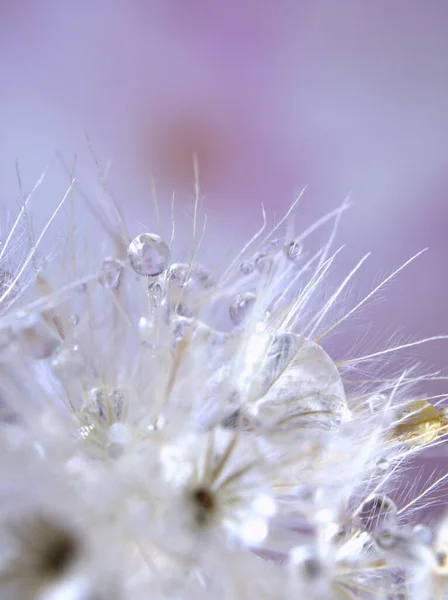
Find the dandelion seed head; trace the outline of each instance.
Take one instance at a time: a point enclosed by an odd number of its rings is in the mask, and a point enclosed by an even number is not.
[[[48,228],[30,238],[31,249],[19,257],[9,279],[5,277],[0,328],[0,396],[3,418],[0,423],[0,503],[5,522],[41,523],[38,536],[32,524],[18,538],[34,537],[37,545],[14,543],[7,526],[0,526],[0,591],[26,600],[132,598],[254,598],[389,598],[419,600],[422,586],[434,594],[448,582],[445,555],[448,544],[444,523],[433,530],[411,520],[445,477],[405,499],[395,492],[406,466],[421,449],[442,443],[447,429],[446,410],[420,390],[428,377],[411,365],[388,373],[388,356],[445,336],[371,349],[361,355],[347,353],[337,357],[326,340],[371,299],[403,265],[360,300],[346,306],[356,277],[368,256],[363,257],[332,291],[330,274],[340,251],[331,250],[337,224],[346,204],[300,234],[285,219],[268,232],[266,222],[226,268],[198,262],[204,231],[199,222],[197,185],[191,246],[178,257],[160,223],[157,232],[131,236],[111,195],[94,212],[109,243],[82,254],[74,233],[68,237],[67,249],[52,262],[40,261],[39,245]],[[332,219],[336,220],[327,244],[316,252],[308,246],[308,238]],[[52,218],[76,190],[74,180]],[[13,227],[21,235],[23,212]],[[9,565],[20,565],[8,579]],[[3,246],[14,247],[13,234]]]

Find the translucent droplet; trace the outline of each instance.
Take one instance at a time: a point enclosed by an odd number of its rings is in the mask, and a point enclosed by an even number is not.
[[[64,381],[72,379],[81,375],[85,368],[86,364],[85,357],[78,345],[71,346],[61,346],[52,359],[51,364],[55,376]]]
[[[170,251],[167,245],[158,234],[150,233],[146,233],[138,236],[130,243],[128,250],[128,256],[131,266],[135,272],[141,275],[152,276],[158,275],[167,269],[170,259]]]
[[[388,496],[381,494],[376,494],[366,499],[362,504],[357,515],[365,531],[374,531],[380,529],[384,529],[396,523],[398,510],[396,504]]]
[[[300,243],[299,243],[295,241],[290,242],[284,246],[284,252],[286,256],[289,260],[295,261],[296,260],[301,256],[303,249]]]
[[[237,295],[232,302],[229,308],[229,311],[232,322],[236,325],[238,325],[242,323],[254,306],[256,299],[256,295],[251,292],[246,292]]]
[[[179,288],[184,287],[188,284],[191,274],[191,267],[186,263],[174,263],[170,268],[168,274],[169,283]]]
[[[152,307],[156,308],[161,306],[165,297],[165,291],[163,286],[159,280],[155,279],[149,279],[148,282],[146,293],[149,299],[150,303]]]
[[[75,326],[79,324],[80,320],[80,318],[78,314],[72,314],[69,319],[70,324],[73,326]]]
[[[255,267],[253,262],[249,261],[243,261],[240,266],[240,270],[244,275],[248,275],[252,273],[253,272]]]
[[[343,384],[336,365],[320,345],[298,334],[285,332],[270,337],[270,343],[266,344],[267,355],[262,346],[261,363],[257,364],[258,377],[251,382],[251,391],[254,401],[251,405],[257,412],[251,412],[261,421],[270,426],[288,429],[300,427],[314,427],[333,430],[343,422],[348,422],[351,416],[348,406]]]
[[[100,281],[106,288],[113,289],[117,288],[120,282],[121,275],[122,271],[122,266],[118,260],[112,258],[108,258],[103,261],[101,269]]]

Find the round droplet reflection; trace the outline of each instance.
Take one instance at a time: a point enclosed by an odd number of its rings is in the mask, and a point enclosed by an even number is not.
[[[128,248],[128,256],[130,264],[134,271],[140,275],[150,276],[154,276],[158,275],[167,269],[170,259],[170,251],[167,245],[158,234],[151,233],[146,233],[138,236],[131,242]]]

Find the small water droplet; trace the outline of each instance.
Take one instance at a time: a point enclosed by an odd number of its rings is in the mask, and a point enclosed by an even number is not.
[[[376,494],[369,497],[362,503],[357,515],[365,531],[373,531],[381,529],[396,523],[398,510],[396,504],[387,495],[381,494]]]
[[[113,258],[106,258],[102,264],[100,278],[99,276],[100,281],[106,288],[113,289],[117,288],[120,282],[121,275],[122,271],[122,267],[119,261]]]
[[[180,288],[186,286],[189,282],[191,274],[191,270],[190,266],[186,263],[174,263],[169,270],[168,277],[170,284]]]
[[[249,313],[255,304],[256,298],[255,294],[251,292],[246,292],[237,295],[232,302],[230,306],[229,311],[232,322],[236,325],[241,324]]]
[[[299,259],[299,258],[302,254],[303,250],[302,246],[299,242],[293,241],[291,241],[284,246],[284,252],[287,258],[290,260],[294,261]]]
[[[70,380],[79,376],[83,373],[86,365],[85,357],[78,345],[66,345],[60,347],[52,359],[51,364],[55,376],[64,381]]]
[[[251,261],[243,261],[240,266],[240,270],[244,275],[248,275],[252,273],[254,270],[254,263]]]
[[[70,324],[73,326],[75,326],[79,324],[80,320],[80,318],[78,314],[72,314],[69,319]]]
[[[167,245],[158,234],[151,233],[147,233],[137,236],[130,244],[128,250],[128,256],[131,266],[135,272],[141,275],[151,276],[155,276],[160,274],[167,269],[170,259],[170,251]]]
[[[161,306],[165,297],[165,291],[163,286],[159,280],[150,278],[149,277],[146,293],[149,299],[150,303],[152,307],[156,308]]]

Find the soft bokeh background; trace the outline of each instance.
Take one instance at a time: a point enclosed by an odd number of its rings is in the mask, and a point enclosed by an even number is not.
[[[212,252],[232,238],[239,245],[260,223],[260,202],[265,203],[271,220],[283,214],[301,187],[308,186],[299,214],[304,225],[341,203],[350,191],[355,204],[342,223],[338,240],[348,245],[335,272],[341,277],[367,249],[374,252],[358,279],[360,291],[425,246],[431,249],[387,288],[387,301],[373,305],[367,315],[376,330],[387,324],[388,331],[401,330],[407,339],[448,332],[447,290],[448,224],[448,4],[443,0],[416,1],[324,0],[92,0],[3,1],[0,5],[0,151],[1,201],[7,205],[18,196],[13,163],[18,156],[28,190],[59,149],[69,160],[76,151],[83,184],[95,195],[95,177],[86,165],[90,162],[84,135],[87,130],[102,161],[112,160],[111,181],[129,221],[149,223],[149,181],[155,175],[163,213],[175,188],[179,206],[192,201],[192,152],[198,152],[205,209],[209,215],[211,237],[207,242]],[[60,196],[64,176],[56,160],[45,193],[35,210],[50,210]],[[435,369],[446,369],[447,345],[433,344],[414,353]]]

